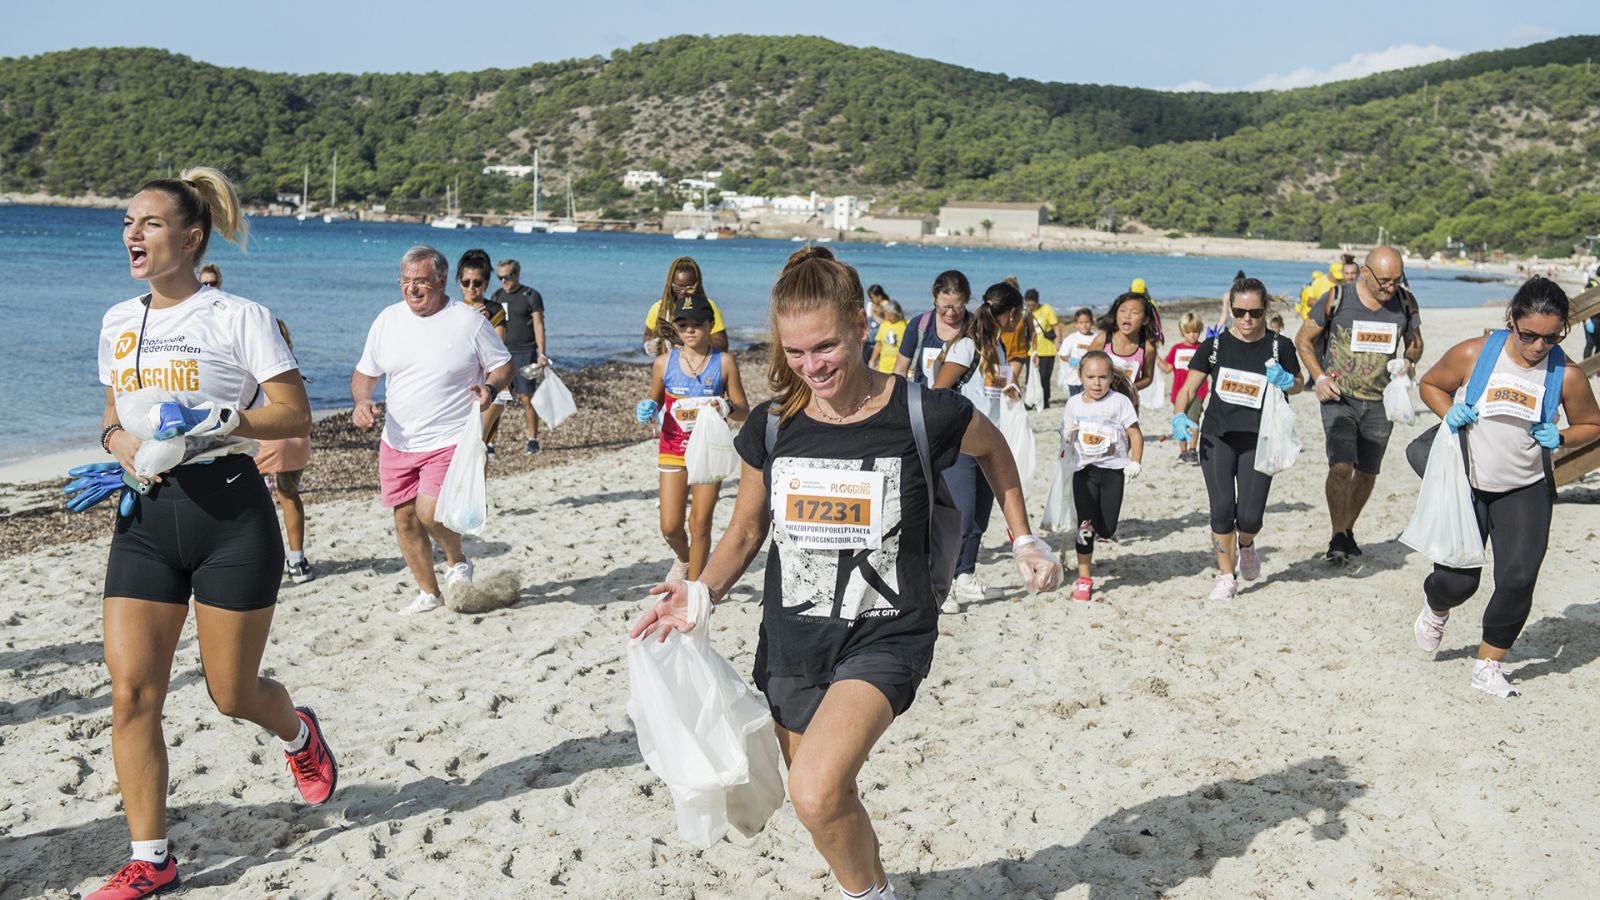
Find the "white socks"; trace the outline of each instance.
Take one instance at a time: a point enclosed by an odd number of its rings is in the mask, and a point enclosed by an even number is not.
[[[299,732],[296,738],[291,741],[280,741],[285,752],[291,754],[297,753],[305,749],[309,738],[309,730],[305,721],[301,718]]]
[[[159,866],[168,859],[168,841],[165,837],[157,840],[131,841],[131,859],[138,861],[145,861]]]
[[[303,550],[299,551],[291,550],[287,552],[287,559],[290,564],[297,564],[305,560],[305,554]]]
[[[1431,608],[1424,604],[1423,613],[1428,621],[1435,626],[1443,626],[1447,621],[1449,616],[1438,616]]]
[[[838,888],[841,896],[850,900],[898,900],[887,878],[883,885],[870,888],[860,893],[853,893],[848,891],[841,886]]]

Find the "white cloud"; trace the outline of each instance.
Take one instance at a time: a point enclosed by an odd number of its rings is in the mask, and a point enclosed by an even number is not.
[[[1174,86],[1168,90],[1182,92],[1210,92],[1248,90],[1285,90],[1362,77],[1380,72],[1410,67],[1454,58],[1462,55],[1460,51],[1431,44],[1424,46],[1413,44],[1403,44],[1376,51],[1357,53],[1349,59],[1322,69],[1302,67],[1285,74],[1268,74],[1243,87],[1218,86],[1205,81],[1193,80]],[[1529,28],[1536,26],[1518,26]]]

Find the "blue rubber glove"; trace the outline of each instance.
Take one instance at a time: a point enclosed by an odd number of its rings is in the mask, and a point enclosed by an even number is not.
[[[164,440],[183,435],[198,437],[207,436],[221,437],[230,433],[237,427],[239,420],[238,411],[206,401],[192,408],[176,402],[164,402],[152,408],[150,416],[154,439]]]
[[[1560,446],[1560,439],[1559,430],[1554,423],[1540,422],[1532,427],[1531,434],[1535,441],[1546,449],[1555,450]]]
[[[1478,414],[1474,407],[1458,402],[1450,407],[1445,416],[1445,422],[1452,434],[1458,433],[1464,427],[1477,422]]]
[[[1193,435],[1199,428],[1199,424],[1183,413],[1178,413],[1172,417],[1171,423],[1173,438],[1180,441],[1190,440]]]
[[[120,490],[123,494],[119,503],[119,514],[126,515],[133,509],[134,495],[122,481],[123,470],[119,462],[102,462],[73,468],[67,474],[75,479],[64,488],[64,492],[72,495],[67,502],[67,507],[74,512],[83,512]]]
[[[636,406],[635,411],[635,417],[637,422],[641,424],[646,424],[653,420],[658,409],[658,403],[651,399],[640,400]]]
[[[1270,359],[1266,364],[1265,373],[1268,383],[1286,392],[1292,388],[1294,383],[1294,376]]]

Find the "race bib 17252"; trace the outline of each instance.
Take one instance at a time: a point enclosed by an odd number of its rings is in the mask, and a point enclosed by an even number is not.
[[[1218,371],[1215,389],[1215,395],[1222,401],[1254,409],[1262,409],[1267,380],[1264,374],[1254,373],[1222,366]]]
[[[1545,386],[1505,373],[1493,373],[1489,377],[1485,391],[1480,402],[1480,414],[1486,416],[1506,416],[1530,422],[1540,422]]]

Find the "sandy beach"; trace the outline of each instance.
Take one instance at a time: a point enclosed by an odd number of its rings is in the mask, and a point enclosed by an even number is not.
[[[1531,619],[1507,666],[1524,697],[1498,701],[1467,685],[1490,581],[1452,620],[1437,660],[1417,650],[1410,631],[1429,564],[1395,539],[1411,516],[1418,479],[1403,462],[1404,445],[1435,418],[1396,428],[1374,496],[1356,531],[1366,552],[1359,565],[1335,569],[1319,559],[1327,540],[1322,436],[1314,396],[1292,398],[1306,450],[1275,483],[1262,537],[1263,577],[1226,604],[1204,600],[1214,575],[1201,478],[1168,441],[1148,445],[1143,476],[1130,484],[1119,536],[1095,575],[1102,603],[1022,594],[995,515],[978,574],[1009,594],[944,617],[933,672],[867,763],[859,783],[901,898],[1590,897],[1600,894],[1593,725],[1600,717],[1599,476],[1563,488]],[[272,735],[219,716],[206,695],[191,624],[179,646],[166,713],[173,847],[192,897],[836,898],[820,856],[786,805],[756,838],[695,851],[677,837],[668,790],[643,765],[627,712],[626,628],[670,560],[657,529],[654,448],[640,437],[564,434],[581,452],[491,481],[489,531],[466,544],[482,575],[514,569],[524,588],[513,607],[482,615],[396,616],[415,591],[394,544],[391,516],[362,490],[310,504],[308,549],[319,578],[283,589],[264,667],[319,714],[340,764],[340,791],[322,808],[301,806]],[[110,750],[110,683],[102,660],[99,595],[109,529],[84,540],[15,548],[0,562],[0,897],[66,897],[96,888],[128,854]],[[747,677],[757,640],[762,555],[711,622],[713,644]],[[1501,318],[1498,309],[1425,310],[1426,362]],[[1034,413],[1039,453],[1032,514],[1047,493],[1060,407]],[[624,374],[577,396],[588,411],[627,407],[643,389]],[[1168,411],[1145,410],[1146,435],[1167,434]],[[717,512],[719,532],[733,506],[730,486]],[[760,365],[745,361],[745,384],[762,383]]]

